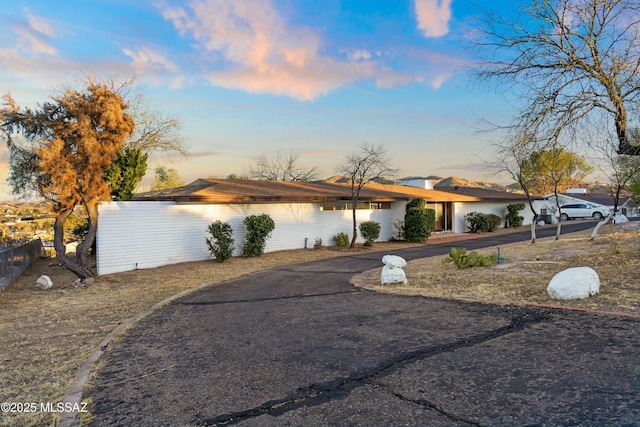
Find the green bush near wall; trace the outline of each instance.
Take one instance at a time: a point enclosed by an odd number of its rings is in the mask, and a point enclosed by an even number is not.
[[[243,257],[256,257],[262,255],[266,246],[266,241],[270,236],[275,227],[275,224],[272,218],[267,214],[262,214],[258,215],[252,215],[245,218],[242,223],[247,227],[247,232],[243,246]]]

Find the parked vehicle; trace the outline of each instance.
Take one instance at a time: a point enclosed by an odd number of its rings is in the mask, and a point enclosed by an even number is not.
[[[592,218],[596,220],[600,220],[610,213],[608,207],[591,203],[577,203],[575,204],[569,204],[561,206],[561,219],[564,221],[577,218]]]

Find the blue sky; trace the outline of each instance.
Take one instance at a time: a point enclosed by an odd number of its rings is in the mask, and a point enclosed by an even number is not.
[[[256,156],[292,149],[299,150],[301,164],[319,167],[322,177],[333,176],[335,166],[362,143],[385,145],[402,176],[417,175],[459,176],[474,179],[490,179],[482,163],[492,136],[476,132],[482,118],[498,122],[508,122],[510,109],[500,97],[472,82],[468,70],[473,61],[463,42],[473,31],[480,10],[468,0],[344,0],[207,0],[175,1],[71,0],[56,1],[9,1],[0,12],[0,93],[10,92],[21,107],[46,101],[56,88],[81,81],[83,74],[95,76],[134,75],[150,106],[182,120],[182,133],[191,153],[187,158],[159,155],[152,157],[152,167],[161,164],[177,169],[184,182],[204,177],[246,173]],[[2,152],[0,193],[7,194],[7,152]],[[509,5],[506,0],[491,2],[490,7],[503,12]]]

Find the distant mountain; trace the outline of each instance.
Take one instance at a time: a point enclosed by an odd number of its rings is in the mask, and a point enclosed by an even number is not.
[[[499,184],[488,182],[482,182],[469,180],[457,177],[449,177],[445,178],[434,175],[424,177],[416,176],[404,177],[396,180],[387,178],[383,178],[375,181],[384,184],[394,184],[400,181],[406,181],[414,179],[430,180],[434,182],[434,189],[461,187],[468,188],[478,188],[489,189],[499,191],[520,192],[516,190]],[[333,183],[350,183],[350,178],[343,176],[336,175],[324,180],[324,182]]]
[[[351,180],[349,177],[345,176],[336,175],[319,182],[333,183],[350,184]],[[398,181],[390,178],[383,177],[375,180],[374,181],[381,184],[394,184]]]

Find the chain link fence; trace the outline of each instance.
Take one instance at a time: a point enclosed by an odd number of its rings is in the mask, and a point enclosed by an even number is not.
[[[0,290],[6,287],[11,283],[31,265],[37,259],[45,255],[41,239],[36,239],[21,245],[0,250]]]

